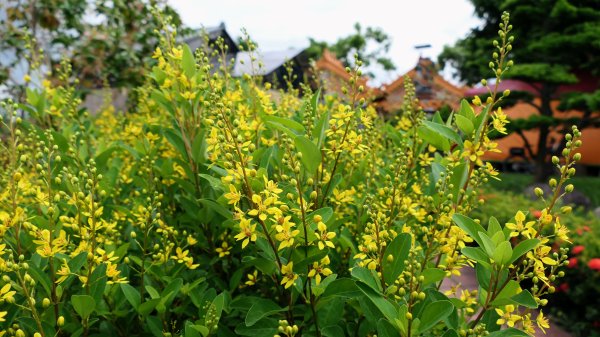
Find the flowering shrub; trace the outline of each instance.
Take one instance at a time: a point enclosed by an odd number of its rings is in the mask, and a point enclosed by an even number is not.
[[[560,280],[555,293],[550,297],[551,304],[550,311],[557,320],[577,336],[600,336],[600,302],[599,298],[600,290],[600,247],[598,243],[598,233],[600,233],[600,223],[596,220],[592,221],[582,222],[574,229],[572,239],[574,245],[569,252],[568,264],[564,272],[564,277]]]
[[[306,86],[299,98],[293,89],[274,100],[270,85],[252,77],[231,78],[225,58],[219,70],[212,67],[214,54],[174,44],[174,34],[165,26],[165,38],[154,54],[157,64],[149,72],[147,84],[139,88],[136,109],[122,116],[108,108],[95,119],[78,108],[81,102],[68,82],[69,66],[64,62],[61,83],[44,82],[41,88],[29,90],[26,104],[4,103],[0,216],[2,220],[0,317],[5,334],[19,336],[92,335],[217,336],[374,336],[526,336],[549,325],[542,313],[532,320],[531,310],[547,305],[546,294],[554,292],[560,266],[567,263],[566,249],[553,251],[548,239],[569,240],[559,215],[571,209],[555,207],[568,178],[573,175],[581,133],[576,129],[568,136],[563,162],[553,159],[562,174],[551,181],[554,193],[544,197],[545,206],[537,220],[528,220],[523,212],[515,209],[514,219],[502,224],[491,216],[487,224],[467,216],[478,204],[478,188],[498,173],[480,157],[497,146],[486,136],[494,130],[502,131],[507,121],[497,105],[510,92],[498,93],[496,84],[486,101],[462,102],[461,108],[445,121],[438,115],[427,121],[408,80],[403,117],[395,123],[384,123],[363,95],[359,84],[360,60],[352,70],[345,97],[324,96]],[[508,14],[503,14],[490,68],[499,80],[512,64],[507,56],[512,47]],[[473,265],[480,288],[440,293],[441,282]]]

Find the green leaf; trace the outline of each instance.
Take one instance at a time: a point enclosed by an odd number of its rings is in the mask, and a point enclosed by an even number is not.
[[[189,159],[188,156],[185,144],[183,140],[180,135],[171,129],[165,129],[164,134],[167,139],[175,148],[186,161]]]
[[[428,285],[426,284],[436,283],[444,279],[444,278],[446,274],[444,270],[437,268],[427,268],[422,272],[422,276],[424,276],[424,279],[422,285]]]
[[[137,309],[138,313],[142,316],[146,316],[150,314],[160,302],[160,298],[154,298],[140,304]]]
[[[301,162],[307,171],[309,175],[314,175],[317,169],[321,162],[321,153],[318,147],[314,143],[304,136],[299,136],[294,139],[297,150],[302,154]]]
[[[443,137],[438,133],[425,126],[418,126],[418,133],[419,137],[439,150],[446,151],[450,150],[450,145],[447,139]]]
[[[186,321],[184,333],[184,337],[205,337],[209,335],[210,331],[206,326],[200,325],[196,325],[188,321]]]
[[[450,301],[444,300],[432,302],[427,305],[424,309],[420,316],[420,320],[419,331],[421,333],[426,331],[432,328],[439,322],[451,314],[454,308]]]
[[[477,280],[481,288],[485,290],[488,290],[491,276],[491,272],[490,267],[491,266],[479,263],[475,266],[476,276]]]
[[[472,238],[482,247],[484,246],[478,232],[485,232],[482,226],[471,219],[463,215],[457,213],[453,215],[452,219],[456,224],[459,227],[464,231]]]
[[[356,282],[349,278],[341,278],[333,281],[326,289],[321,298],[332,296],[336,296],[348,298],[352,298],[360,295],[360,289],[356,286]]]
[[[528,239],[521,242],[513,249],[511,258],[508,263],[508,264],[512,264],[513,263],[518,259],[529,251],[537,247],[540,241],[539,239]]]
[[[453,329],[449,329],[441,336],[444,337],[459,337],[459,334]]]
[[[210,186],[216,191],[226,191],[226,189],[223,184],[221,180],[210,175],[206,174],[199,174],[199,176],[209,182]]]
[[[137,308],[140,304],[141,300],[140,294],[137,289],[130,285],[125,283],[120,283],[120,287],[126,298],[133,308]]]
[[[505,305],[511,303],[511,298],[519,293],[521,290],[519,283],[513,280],[509,280],[505,286],[502,289],[495,297],[494,301],[491,302],[492,305],[497,306]]]
[[[266,115],[261,118],[265,121],[265,123],[270,125],[278,129],[280,128],[275,124],[281,125],[294,132],[293,136],[300,135],[305,135],[305,130],[303,125],[289,118],[280,117],[276,116]],[[283,131],[287,133],[289,132]]]
[[[362,267],[353,267],[351,273],[351,275],[356,279],[360,281],[377,291],[382,291],[380,282],[375,272],[366,268]]]
[[[478,262],[484,262],[489,263],[489,258],[488,256],[482,248],[476,247],[466,247],[461,250],[461,251],[463,255]]]
[[[205,132],[201,132],[196,135],[196,136],[192,144],[192,159],[193,159],[195,163],[202,163],[206,161],[206,152],[207,144],[205,140]]]
[[[458,202],[459,194],[460,190],[463,189],[469,177],[469,166],[466,161],[462,161],[460,164],[453,168],[451,177],[449,182],[455,187],[451,191],[454,197],[453,200],[454,202]]]
[[[534,309],[538,307],[538,305],[533,296],[528,290],[524,290],[510,298],[512,299],[512,300],[525,307]]]
[[[397,311],[393,304],[382,295],[375,290],[370,286],[360,281],[356,283],[356,284],[366,297],[377,309],[380,313],[381,316],[385,316],[389,321],[393,321],[397,316]]]
[[[397,235],[391,243],[385,248],[383,259],[383,269],[385,280],[391,283],[398,278],[399,275],[403,272],[405,265],[404,261],[408,258],[408,255],[412,245],[411,235],[407,233],[402,233]]]
[[[492,239],[484,232],[482,231],[478,233],[481,240],[483,244],[483,248],[484,248],[488,256],[493,257],[496,249],[496,246]]]
[[[459,114],[460,115],[466,118],[470,121],[472,121],[475,119],[475,115],[474,110],[471,105],[470,105],[466,99],[462,99],[460,107]]]
[[[71,298],[71,302],[73,307],[75,311],[83,320],[87,320],[95,309],[96,303],[92,297],[88,295],[73,295]]]
[[[502,241],[496,248],[493,257],[494,261],[498,263],[503,266],[507,266],[509,263],[511,259],[512,253],[512,247],[509,241]]]
[[[393,325],[388,321],[384,319],[380,319],[377,323],[377,336],[382,337],[400,337],[399,333]]]
[[[486,336],[491,337],[528,337],[529,335],[522,331],[514,328],[508,328],[503,330],[495,331],[493,332]]]
[[[323,327],[321,330],[322,335],[328,337],[333,337],[344,336],[344,332],[342,328],[338,325],[330,325],[332,326]]]
[[[452,129],[444,125],[435,123],[428,121],[424,121],[423,124],[425,126],[432,131],[436,133],[441,135],[450,141],[451,141],[456,144],[458,144],[462,146],[462,140],[458,134]]]
[[[243,324],[239,324],[235,329],[235,334],[240,336],[263,337],[271,337],[277,333],[278,321],[272,318],[264,318],[252,326],[248,327]]]
[[[222,205],[210,199],[198,199],[198,203],[199,202],[205,207],[219,214],[225,218],[227,219],[231,219],[232,215],[231,211]]]
[[[196,71],[196,65],[195,61],[194,56],[188,44],[183,44],[182,64],[182,68],[186,77],[191,78],[195,75]]]
[[[455,115],[455,118],[456,124],[461,131],[467,136],[469,136],[473,133],[474,129],[474,125],[473,124],[468,118],[461,115]]]
[[[257,299],[253,305],[249,309],[245,319],[245,324],[249,327],[253,325],[263,318],[267,317],[276,313],[286,310],[285,308],[282,308],[274,302],[270,300],[266,299]]]
[[[492,236],[502,231],[502,227],[500,225],[498,221],[495,217],[491,216],[488,222],[488,228],[487,230],[488,236]]]

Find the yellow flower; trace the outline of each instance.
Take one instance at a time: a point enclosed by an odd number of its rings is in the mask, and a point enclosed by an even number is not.
[[[255,206],[256,207],[247,213],[252,216],[258,216],[259,220],[265,221],[267,218],[267,214],[278,214],[281,212],[279,208],[275,207],[269,207],[276,204],[276,197],[268,197],[264,199],[258,194],[254,194],[252,197],[252,200]]]
[[[255,285],[258,279],[258,272],[257,270],[253,270],[255,271],[251,274],[247,274],[247,276],[248,280],[245,283],[245,285],[250,286]]]
[[[536,318],[536,323],[540,329],[541,329],[544,334],[546,333],[545,329],[548,328],[549,328],[549,323],[548,319],[543,316],[543,312],[541,310],[539,314]]]
[[[250,220],[241,217],[239,227],[240,225],[240,233],[235,236],[236,241],[243,240],[242,244],[242,248],[245,248],[250,241],[255,242],[257,238],[256,229],[256,225],[251,224]]]
[[[171,258],[175,260],[179,263],[184,263],[188,258],[189,250],[187,250],[183,251],[181,247],[177,247],[176,250],[176,256],[172,256]]]
[[[216,252],[218,253],[220,258],[222,258],[230,254],[231,247],[229,247],[227,242],[222,242],[222,243],[221,247],[216,248],[215,251]]]
[[[0,299],[3,301],[9,301],[9,302],[14,299],[14,295],[16,294],[16,291],[10,291],[11,287],[11,285],[10,283],[6,283],[0,290]]]
[[[308,272],[308,277],[312,278],[314,277],[317,285],[320,284],[321,280],[321,275],[322,275],[326,277],[332,274],[332,270],[327,267],[330,264],[330,260],[328,256],[326,256],[319,262],[314,262],[312,267],[309,273]]]
[[[224,194],[224,197],[228,200],[228,204],[232,204],[237,205],[237,204],[240,200],[242,195],[241,194],[232,183],[229,186],[229,193]]]
[[[507,326],[512,327],[516,324],[515,323],[521,320],[521,316],[513,314],[512,313],[515,309],[514,305],[506,305],[504,309],[504,310],[497,308],[495,310],[500,317],[497,321],[496,324],[501,325],[506,324]]]
[[[284,284],[286,289],[293,285],[295,281],[298,277],[298,275],[293,272],[293,262],[290,262],[286,265],[282,265],[281,269],[281,273],[283,277],[281,283],[283,286]]]
[[[506,134],[506,129],[505,125],[509,123],[508,119],[507,121],[507,116],[503,113],[501,108],[499,107],[493,116],[493,123],[494,129],[503,134]]]
[[[121,283],[127,283],[127,278],[125,277],[119,277],[121,271],[117,269],[117,265],[109,262],[107,263],[106,276],[111,280],[107,281],[108,284]]]
[[[6,311],[2,311],[1,313],[0,311],[0,322],[5,322],[5,317],[7,314],[7,312]]]
[[[186,237],[187,244],[188,242],[188,245],[192,246],[196,244],[197,244],[198,241],[191,235],[188,235],[187,239]]]
[[[45,229],[36,233],[38,238],[37,240],[33,240],[34,243],[38,245],[36,251],[40,256],[45,257],[49,257],[53,256],[58,253],[65,253],[66,249],[65,248],[68,242],[66,236],[66,232],[63,230],[60,231],[58,237],[51,240],[51,234],[49,230]]]
[[[332,248],[336,248],[335,247],[331,240],[332,239],[336,236],[336,232],[327,232],[327,227],[324,222],[319,222],[318,225],[318,231],[319,233],[317,235],[320,241],[318,242],[318,246],[320,250],[324,250],[325,246]]]
[[[63,259],[63,263],[61,267],[62,268],[57,271],[57,275],[61,275],[60,276],[56,281],[57,284],[59,284],[65,281],[71,274],[70,268],[66,260]]]
[[[276,195],[282,193],[283,189],[278,188],[277,183],[267,179],[266,175],[263,175],[264,185],[264,191],[261,192],[265,194],[266,198],[267,197],[271,195]]]
[[[557,237],[561,240],[566,242],[571,243],[568,236],[569,230],[566,226],[562,225],[559,220],[559,219],[558,215],[556,218],[556,222],[554,226],[554,232],[556,236]]]
[[[511,230],[510,236],[515,237],[519,235],[522,235],[528,238],[533,238],[538,233],[533,227],[536,221],[530,221],[524,224],[526,218],[524,213],[519,210],[515,216],[515,220],[516,224],[514,223],[506,223],[506,228]]]
[[[278,250],[284,249],[284,248],[293,246],[294,241],[294,237],[299,234],[300,230],[294,230],[295,224],[289,221],[291,219],[291,215],[286,217],[280,217],[278,221],[278,225],[275,226],[276,231],[278,232],[275,237],[280,243]]]

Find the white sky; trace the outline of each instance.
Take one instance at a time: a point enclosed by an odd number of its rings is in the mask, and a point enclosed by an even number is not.
[[[451,44],[468,33],[469,29],[478,25],[479,21],[473,15],[473,6],[466,0],[323,0],[302,0],[298,1],[276,0],[168,0],[168,3],[178,11],[186,25],[193,28],[204,26],[214,26],[224,22],[229,33],[235,39],[241,35],[241,29],[245,28],[262,50],[280,50],[292,47],[299,48],[308,46],[308,37],[332,42],[353,32],[354,22],[359,22],[363,27],[372,26],[381,28],[393,39],[389,55],[396,65],[397,70],[387,74],[376,69],[377,82],[389,83],[399,75],[414,67],[420,52],[414,49],[414,45],[431,44],[432,48],[423,51],[422,55],[435,60],[445,44]]]

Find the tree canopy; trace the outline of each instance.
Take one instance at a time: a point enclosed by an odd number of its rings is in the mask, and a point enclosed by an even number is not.
[[[473,28],[467,37],[458,41],[454,46],[446,46],[439,56],[439,61],[442,66],[449,64],[456,68],[458,77],[469,84],[477,83],[480,79],[480,74],[484,73],[489,47],[489,42],[497,33],[498,17],[504,11],[510,11],[515,39],[513,57],[515,65],[507,75],[511,77],[536,82],[545,82],[549,84],[560,84],[577,82],[574,71],[587,71],[600,76],[600,39],[600,0],[594,0],[471,0],[475,8],[475,15],[483,21],[482,26]]]
[[[4,58],[0,65],[0,83],[9,86],[18,86],[22,80],[10,72],[31,54],[37,54],[38,49],[44,49],[45,59],[36,61],[46,65],[50,71],[62,56],[71,56],[74,76],[80,79],[82,85],[88,87],[100,87],[106,82],[112,86],[134,86],[139,84],[142,79],[141,72],[145,62],[149,61],[153,51],[159,41],[156,30],[160,25],[161,18],[153,14],[153,8],[159,9],[163,17],[170,17],[173,25],[179,28],[182,24],[180,18],[172,8],[158,0],[101,0],[97,1],[75,0],[46,0],[42,1],[26,0],[4,0],[0,9],[0,52],[12,56]],[[37,60],[28,59],[28,67]]]
[[[391,40],[388,34],[384,32],[381,28],[367,27],[363,30],[363,28],[359,23],[355,23],[353,32],[347,36],[339,38],[335,43],[330,43],[323,41],[318,41],[313,38],[309,38],[310,45],[307,50],[309,56],[317,60],[326,48],[335,53],[337,58],[346,66],[353,66],[354,58],[356,54],[367,68],[372,65],[378,65],[386,71],[395,70],[396,68],[392,60],[387,55],[391,46]]]
[[[488,55],[489,42],[497,34],[498,18],[503,11],[510,11],[514,37],[512,59],[515,64],[506,75],[511,78],[525,81],[532,85],[536,93],[516,93],[511,100],[503,103],[513,103],[523,101],[535,107],[540,114],[531,116],[526,120],[513,121],[511,129],[523,137],[528,152],[535,158],[538,181],[545,177],[544,165],[549,159],[548,141],[551,129],[562,131],[569,130],[568,126],[573,124],[583,127],[594,125],[598,122],[594,112],[598,112],[597,94],[573,92],[563,98],[559,96],[559,86],[577,83],[583,75],[587,77],[600,75],[600,0],[471,0],[475,8],[475,15],[482,20],[482,24],[472,29],[468,36],[458,41],[452,46],[446,46],[439,56],[439,62],[442,66],[451,65],[457,70],[455,75],[468,84],[473,84],[481,80],[480,75],[486,70],[485,66]],[[562,99],[559,111],[575,109],[583,113],[580,118],[556,118],[550,102],[557,99]],[[539,129],[537,149],[533,149],[521,131],[535,128]]]

